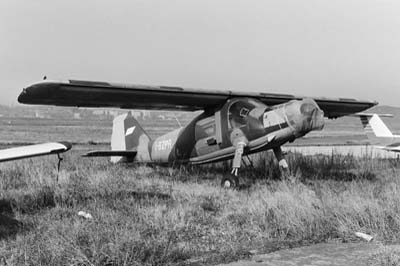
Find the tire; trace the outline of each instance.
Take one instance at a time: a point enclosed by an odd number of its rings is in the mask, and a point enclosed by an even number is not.
[[[239,187],[239,180],[237,176],[232,175],[222,178],[221,183],[221,187],[227,189],[234,189],[238,187]]]

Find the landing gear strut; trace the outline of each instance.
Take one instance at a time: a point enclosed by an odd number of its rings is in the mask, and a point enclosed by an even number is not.
[[[224,188],[235,188],[239,187],[239,184],[238,171],[241,166],[243,151],[244,153],[244,147],[246,146],[246,142],[244,141],[240,141],[240,140],[235,143],[236,150],[235,148],[235,153],[232,164],[232,170],[230,176],[222,178],[221,185]]]
[[[235,153],[232,165],[232,169],[231,174],[235,176],[237,176],[239,168],[241,167],[242,157],[244,149],[244,148],[246,145],[246,143],[244,142],[238,142],[236,146]]]
[[[282,150],[280,146],[275,148],[274,147],[273,151],[278,161],[279,167],[281,174],[282,178],[287,179],[290,175],[290,170],[287,162],[285,158],[285,155]]]

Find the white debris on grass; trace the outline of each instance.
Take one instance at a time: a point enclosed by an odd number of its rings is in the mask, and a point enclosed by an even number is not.
[[[86,219],[92,219],[93,218],[91,214],[89,213],[87,213],[83,211],[79,211],[78,214],[80,216]]]
[[[365,240],[368,242],[372,241],[373,240],[373,236],[360,232],[355,232],[355,234],[356,236]]]

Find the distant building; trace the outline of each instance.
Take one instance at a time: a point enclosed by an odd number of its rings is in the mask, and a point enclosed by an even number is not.
[[[145,110],[143,110],[142,113],[142,119],[145,120],[152,117],[151,116],[151,115],[149,111]]]
[[[132,116],[136,119],[141,119],[143,117],[142,112],[143,111],[139,111],[135,110],[136,111],[131,111]]]
[[[93,115],[107,115],[107,110],[100,109],[96,109],[92,111]]]
[[[44,118],[44,115],[39,112],[40,111],[35,111],[35,117],[38,118]]]

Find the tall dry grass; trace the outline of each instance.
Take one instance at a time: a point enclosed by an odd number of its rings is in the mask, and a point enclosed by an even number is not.
[[[13,216],[17,220],[16,229],[0,234],[0,254],[9,265],[207,265],[231,261],[248,256],[250,250],[257,249],[266,251],[335,239],[343,241],[354,241],[354,231],[361,231],[374,235],[377,239],[385,241],[398,241],[400,228],[400,197],[399,164],[395,161],[382,158],[358,158],[352,155],[308,156],[289,154],[289,162],[297,181],[293,183],[280,180],[275,160],[269,153],[263,154],[258,158],[254,157],[255,167],[242,169],[241,186],[239,190],[224,190],[219,187],[220,179],[229,172],[227,164],[196,167],[163,168],[154,166],[111,165],[104,159],[99,160],[83,159],[72,151],[65,161],[59,174],[55,170],[56,159],[46,157],[4,164],[1,168],[0,177],[1,211],[9,217]],[[84,219],[76,214],[82,210],[92,214],[93,219]]]

